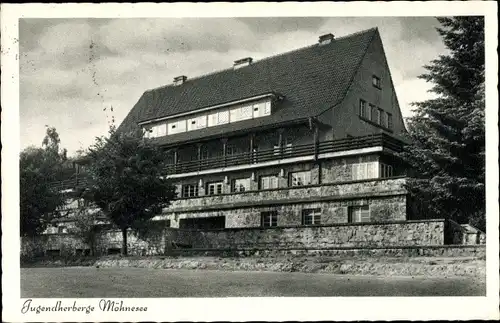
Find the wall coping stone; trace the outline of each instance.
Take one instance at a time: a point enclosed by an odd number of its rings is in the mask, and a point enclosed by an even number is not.
[[[294,229],[321,228],[322,227],[334,227],[357,226],[386,225],[402,224],[423,223],[430,223],[434,222],[438,223],[443,223],[447,220],[443,219],[425,219],[423,220],[416,220],[396,221],[374,222],[343,223],[324,224],[312,225],[299,225],[289,226],[267,227],[263,227],[259,226],[255,227],[248,227],[226,228],[202,229],[189,229],[167,228],[184,232],[219,232],[224,231],[228,232],[231,231],[254,230],[271,230]]]

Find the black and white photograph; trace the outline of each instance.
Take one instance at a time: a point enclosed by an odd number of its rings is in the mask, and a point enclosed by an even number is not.
[[[496,2],[436,2],[430,3],[376,3],[172,4],[2,5],[2,75],[2,208],[3,300],[12,303],[7,313],[12,321],[71,320],[253,320],[460,319],[498,319],[498,150],[497,33]],[[435,306],[425,314],[416,307]],[[369,303],[364,314],[355,312]],[[194,308],[206,308],[204,317]]]

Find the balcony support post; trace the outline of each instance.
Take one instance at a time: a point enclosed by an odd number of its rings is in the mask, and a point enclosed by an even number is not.
[[[178,153],[177,149],[175,149],[173,150],[174,166],[174,174],[177,173],[177,169],[178,157]]]
[[[226,138],[222,138],[221,140],[223,147],[223,153],[224,167],[228,166],[227,165],[227,145],[228,139]]]
[[[319,136],[319,132],[318,127],[315,123],[313,132],[314,134],[314,138],[313,136],[314,144],[314,160],[317,161],[318,159],[318,150]]]
[[[282,156],[283,154],[283,136],[284,130],[283,128],[279,128],[278,131],[278,142],[279,152],[279,156]]]
[[[250,163],[253,163],[254,159],[254,143],[255,135],[256,134],[252,133],[250,135],[249,141],[250,139],[250,147],[249,145],[250,151],[250,155],[249,153],[250,159]]]
[[[197,148],[198,164],[198,171],[200,171],[201,170],[202,158],[201,154],[202,144],[197,144]]]

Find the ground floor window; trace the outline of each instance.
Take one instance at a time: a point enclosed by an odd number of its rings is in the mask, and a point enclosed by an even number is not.
[[[351,223],[364,222],[370,222],[370,210],[369,205],[363,205],[361,206],[350,206],[349,209],[349,222]]]
[[[264,227],[276,227],[277,225],[277,211],[270,211],[266,212],[262,212],[261,215],[261,226]]]
[[[232,191],[235,192],[242,192],[250,190],[250,178],[245,178],[241,179],[234,179],[232,183]]]
[[[214,182],[212,183],[207,183],[207,194],[210,195],[215,195],[222,194],[223,192],[223,183],[221,182]]]
[[[194,184],[187,184],[182,186],[182,197],[193,197],[198,196],[198,185]]]
[[[290,173],[290,186],[299,186],[310,185],[312,184],[311,177],[311,171],[303,171],[301,172],[296,172]]]
[[[304,209],[302,212],[302,224],[305,225],[314,225],[321,224],[321,209],[317,208],[313,209]]]
[[[274,189],[278,188],[278,177],[276,176],[262,176],[260,179],[260,189]]]

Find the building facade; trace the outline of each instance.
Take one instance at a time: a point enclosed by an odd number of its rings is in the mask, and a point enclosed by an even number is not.
[[[407,204],[404,186],[404,170],[396,155],[405,143],[400,139],[405,129],[378,29],[372,29],[336,39],[332,34],[321,36],[316,44],[290,52],[255,61],[251,58],[238,59],[231,68],[191,79],[185,76],[175,77],[173,84],[144,92],[117,131],[126,131],[141,127],[148,138],[166,149],[168,156],[167,174],[174,182],[178,196],[157,218],[167,220],[171,227],[197,229],[292,226],[356,222],[398,221],[407,219]]]

